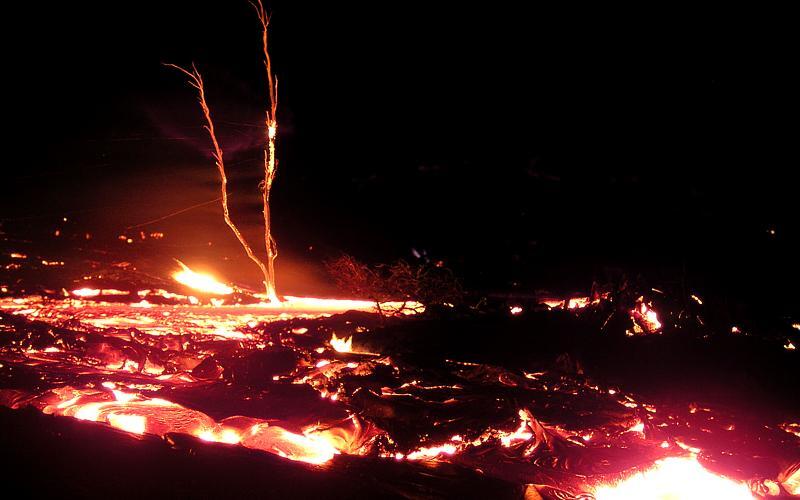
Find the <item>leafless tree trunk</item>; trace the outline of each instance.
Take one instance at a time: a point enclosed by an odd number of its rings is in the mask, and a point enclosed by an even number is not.
[[[260,0],[251,3],[257,14],[262,27],[262,41],[268,89],[268,106],[265,123],[267,130],[267,142],[264,152],[264,179],[262,188],[265,237],[266,261],[266,292],[271,301],[277,301],[276,284],[274,262],[278,255],[277,246],[271,231],[270,196],[271,188],[276,174],[277,162],[275,155],[275,142],[277,134],[277,122],[276,118],[277,102],[277,78],[274,78],[271,69],[271,61],[268,49],[268,27],[270,19]]]
[[[172,64],[165,65],[176,69],[188,76],[189,84],[198,90],[198,99],[206,121],[205,129],[208,133],[212,142],[213,154],[220,178],[221,184],[221,201],[224,219],[244,249],[247,255],[260,269],[264,277],[264,282],[268,297],[271,289],[274,295],[274,273],[270,275],[269,268],[254,252],[231,218],[228,205],[227,178],[224,163],[223,152],[218,142],[210,110],[206,102],[204,83],[201,75],[193,64],[190,71],[182,67]],[[272,282],[269,277],[273,275]],[[273,300],[271,295],[269,300]]]
[[[221,178],[222,206],[225,221],[234,233],[250,259],[258,265],[263,275],[266,294],[272,303],[280,300],[277,293],[274,262],[278,255],[277,246],[271,232],[270,194],[277,168],[275,149],[277,130],[276,112],[277,108],[277,79],[272,75],[270,55],[268,51],[267,34],[270,19],[260,0],[251,3],[257,14],[262,27],[262,41],[268,88],[268,106],[266,114],[266,143],[264,151],[264,179],[261,184],[263,207],[264,229],[264,238],[266,254],[266,261],[262,261],[253,251],[230,217],[227,200],[227,181],[222,152],[216,137],[210,111],[206,101],[202,77],[193,64],[191,71],[173,64],[166,64],[184,73],[189,79],[189,83],[198,90],[198,98],[206,120],[205,128],[208,132],[212,142],[216,164]]]

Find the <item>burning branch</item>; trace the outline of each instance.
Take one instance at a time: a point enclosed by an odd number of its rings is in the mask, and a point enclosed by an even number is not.
[[[174,68],[185,74],[188,78],[190,85],[198,90],[198,99],[206,121],[205,129],[209,134],[213,148],[213,156],[221,179],[221,201],[224,219],[244,249],[247,255],[261,270],[264,276],[264,283],[270,300],[278,301],[275,293],[274,274],[272,267],[272,260],[269,260],[269,267],[255,254],[231,218],[228,205],[227,181],[222,150],[217,139],[211,113],[206,101],[202,76],[193,63],[191,71],[174,64],[165,64],[166,66]],[[265,197],[265,217],[268,217],[267,202]],[[267,237],[271,238],[269,234],[269,226],[267,226]],[[269,245],[268,247],[268,258],[269,256]]]
[[[273,77],[271,69],[271,61],[268,49],[268,27],[270,19],[260,0],[251,3],[257,14],[262,27],[262,42],[269,94],[268,105],[265,122],[267,129],[267,145],[264,151],[264,179],[262,189],[265,238],[265,247],[267,256],[265,273],[266,281],[266,291],[269,298],[273,302],[278,300],[275,283],[274,261],[277,257],[277,245],[271,233],[271,220],[269,203],[272,184],[276,175],[277,163],[275,157],[275,141],[277,133],[277,122],[276,118],[277,102],[277,79]]]

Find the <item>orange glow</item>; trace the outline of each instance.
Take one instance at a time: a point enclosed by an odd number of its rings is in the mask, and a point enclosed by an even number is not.
[[[107,417],[109,424],[113,427],[118,428],[127,432],[138,434],[143,434],[146,429],[146,422],[145,417],[138,415],[110,414]]]
[[[457,450],[456,446],[448,443],[443,445],[430,447],[423,447],[407,455],[406,458],[410,460],[416,460],[434,458],[442,454],[453,455]]]
[[[752,500],[753,497],[747,485],[714,474],[703,468],[695,457],[672,457],[656,461],[653,468],[636,474],[614,485],[607,485],[597,488],[594,493],[596,500],[704,500],[713,499],[740,500]]]
[[[657,314],[649,304],[645,303],[642,296],[638,300],[636,305],[630,314],[634,324],[634,328],[632,334],[641,334],[645,333],[650,334],[657,333],[662,327],[662,325],[658,318]]]
[[[509,310],[512,315],[517,315],[523,312],[523,308],[519,306],[511,306]]]
[[[241,442],[243,446],[273,453],[288,459],[315,464],[322,464],[330,460],[339,452],[325,437],[313,434],[305,435],[296,434],[277,426],[271,426],[266,423],[261,423],[255,425],[246,433]]]
[[[176,281],[190,288],[214,295],[228,295],[233,293],[233,289],[225,284],[221,283],[211,276],[206,274],[197,273],[178,260],[177,263],[181,266],[182,270],[174,273],[172,276]]]
[[[338,352],[352,352],[352,336],[346,338],[338,338],[334,332],[330,341],[330,345]]]
[[[235,444],[275,454],[289,459],[315,464],[323,464],[340,452],[336,446],[335,433],[310,430],[301,435],[263,421],[258,421],[245,431],[215,421],[206,414],[160,398],[146,398],[136,393],[129,393],[114,389],[115,383],[108,382],[101,385],[111,391],[83,390],[66,387],[52,391],[49,397],[58,398],[62,401],[51,401],[42,409],[43,413],[60,415],[93,422],[104,422],[111,426],[133,434],[153,434],[163,436],[169,433],[191,434],[205,441]]]
[[[787,341],[787,343],[783,345],[786,350],[795,350],[796,348],[796,347],[791,341]]]
[[[573,298],[569,299],[568,306],[569,309],[584,308],[591,303],[589,297],[579,297],[577,298]]]
[[[800,463],[796,463],[790,469],[782,483],[787,492],[788,492],[792,495],[800,495]]]
[[[554,298],[545,298],[538,301],[541,304],[547,305],[550,309],[564,308],[566,303],[566,309],[582,309],[592,305],[600,303],[601,298],[607,298],[609,294],[605,293],[599,298],[592,298],[587,296],[581,297],[574,297],[566,300]]]
[[[519,414],[522,420],[517,430],[512,433],[500,433],[500,439],[504,447],[509,447],[519,441],[527,441],[533,437],[533,434],[529,426],[529,417],[524,411],[520,410]]]

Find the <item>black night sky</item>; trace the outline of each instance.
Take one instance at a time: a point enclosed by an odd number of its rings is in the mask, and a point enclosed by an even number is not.
[[[315,265],[343,251],[372,262],[413,257],[412,250],[446,262],[472,289],[522,292],[537,288],[585,288],[619,270],[654,281],[683,279],[694,290],[786,310],[798,304],[797,125],[796,35],[780,13],[671,11],[551,11],[490,3],[469,8],[464,3],[399,2],[361,3],[272,1],[272,61],[280,82],[279,172],[274,191],[274,225],[281,252],[277,272],[288,290],[324,281]],[[237,219],[252,223],[251,238],[257,238],[260,121],[266,97],[257,20],[246,1],[180,2],[132,2],[32,4],[6,13],[5,56],[5,169],[0,217],[6,230],[49,231],[61,217],[109,242],[133,226],[215,198],[218,187],[195,95],[180,75],[160,63],[197,64],[203,75],[228,162]],[[241,258],[214,203],[145,227],[169,235],[160,252],[169,257]]]

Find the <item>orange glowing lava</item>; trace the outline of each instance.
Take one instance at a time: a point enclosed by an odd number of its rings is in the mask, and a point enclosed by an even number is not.
[[[352,336],[346,338],[338,338],[334,332],[330,341],[330,345],[338,352],[352,352]]]
[[[657,461],[651,469],[634,475],[614,485],[608,485],[597,488],[594,493],[596,500],[702,500],[715,499],[738,500],[752,500],[753,496],[745,483],[739,483],[724,477],[716,475],[703,468],[693,455],[692,457],[672,457]]]
[[[176,281],[190,288],[206,293],[216,295],[228,295],[232,294],[234,289],[218,281],[210,275],[198,273],[192,270],[180,261],[175,261],[181,266],[182,270],[174,273],[172,276]]]
[[[288,459],[315,464],[323,464],[341,452],[335,445],[347,445],[342,440],[336,438],[337,430],[321,432],[314,428],[308,429],[302,434],[296,434],[276,425],[257,419],[245,428],[234,428],[228,424],[229,419],[216,422],[206,414],[160,398],[148,398],[138,394],[113,389],[114,383],[104,383],[103,387],[111,391],[87,389],[83,390],[67,387],[53,390],[42,397],[46,404],[41,408],[44,413],[64,416],[94,422],[100,422],[133,434],[151,434],[163,436],[169,433],[191,434],[205,441],[235,444],[272,453]],[[344,430],[339,429],[338,434],[347,434]]]

